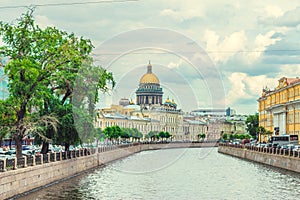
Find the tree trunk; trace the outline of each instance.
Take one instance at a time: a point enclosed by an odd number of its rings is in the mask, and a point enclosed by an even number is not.
[[[16,147],[16,157],[18,158],[22,157],[22,137],[18,135],[16,135],[14,136]]]
[[[12,139],[10,137],[9,142],[9,149],[13,148],[12,147]]]
[[[43,141],[42,145],[41,154],[47,154],[49,149],[49,143],[44,141]]]

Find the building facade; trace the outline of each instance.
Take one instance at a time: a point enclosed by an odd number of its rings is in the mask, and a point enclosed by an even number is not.
[[[282,77],[278,82],[278,86],[273,90],[267,89],[269,88],[264,88],[261,96],[258,100],[259,120],[259,126],[263,126],[266,130],[271,132],[275,135],[292,134],[297,134],[299,137],[300,123],[300,80],[298,77],[294,78],[290,78]]]
[[[145,106],[152,105],[161,105],[162,103],[163,92],[161,86],[160,88],[160,83],[158,78],[152,71],[152,66],[149,60],[149,63],[147,67],[147,73],[142,76],[140,80],[138,89],[136,91],[136,104]]]
[[[163,92],[158,78],[152,71],[152,66],[149,61],[147,68],[147,73],[141,77],[138,88],[136,91],[136,104],[123,97],[118,104],[120,105],[113,105],[109,108],[98,109],[98,117],[95,123],[95,127],[103,129],[107,127],[117,125],[123,128],[137,128],[144,136],[151,131],[158,132],[162,131],[169,132],[172,136],[172,140],[197,140],[198,134],[206,134],[207,126],[205,122],[195,119],[185,119],[182,110],[178,109],[175,101],[168,98],[163,103]]]

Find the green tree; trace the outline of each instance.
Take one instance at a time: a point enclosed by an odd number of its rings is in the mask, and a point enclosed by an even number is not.
[[[122,135],[122,131],[120,127],[116,125],[112,127],[113,130],[113,134],[112,136],[115,140],[119,140],[117,139]]]
[[[163,140],[165,137],[165,132],[162,131],[158,133],[159,138],[161,138]]]
[[[256,138],[257,130],[257,129],[259,125],[259,116],[257,112],[255,115],[249,115],[247,118],[245,124],[246,122],[246,128],[249,134],[254,138]]]
[[[30,116],[37,108],[43,107],[44,103],[44,98],[51,95],[50,87],[54,83],[58,88],[67,82],[63,74],[68,71],[77,71],[83,60],[87,58],[92,49],[91,41],[81,38],[77,38],[72,34],[61,31],[53,27],[49,27],[43,30],[38,26],[34,24],[33,14],[33,9],[30,9],[18,19],[16,24],[0,23],[0,34],[5,45],[0,48],[0,53],[9,58],[9,62],[5,67],[5,72],[9,81],[8,88],[10,95],[10,102],[16,113],[17,120],[13,125],[15,130],[11,133],[16,142],[17,150],[17,157],[21,156],[22,146],[22,138],[29,132],[25,122],[34,122]],[[69,97],[68,90],[65,86],[66,90],[62,99]]]
[[[109,73],[104,69],[98,66],[94,66],[91,59],[86,59],[86,62],[83,63],[78,74],[76,75],[76,79],[72,87],[72,97],[71,102],[73,106],[73,115],[76,125],[77,129],[81,129],[79,133],[81,140],[85,141],[94,138],[95,131],[94,128],[94,120],[96,117],[95,107],[97,102],[99,101],[99,92],[105,93],[110,89],[107,84],[111,83],[111,86],[114,87],[115,83],[113,79],[112,73]],[[115,132],[121,132],[119,126]]]
[[[38,118],[49,116],[48,119],[53,121],[47,125],[44,131],[36,135],[46,144],[44,149],[47,150],[47,143],[52,140],[61,141],[65,141],[67,147],[69,142],[78,141],[78,134],[85,131],[86,140],[92,138],[93,132],[94,108],[95,104],[98,100],[98,89],[101,91],[108,91],[107,82],[111,80],[114,86],[112,74],[91,65],[91,59],[89,55],[93,47],[90,40],[76,37],[73,33],[69,33],[59,30],[54,27],[49,27],[42,29],[34,24],[33,14],[33,9],[30,9],[18,19],[15,24],[0,22],[0,35],[5,44],[4,46],[0,47],[0,54],[9,57],[9,63],[4,67],[9,82],[8,89],[10,93],[10,97],[7,101],[9,104],[8,108],[14,110],[16,118],[14,122],[10,124],[12,136],[16,142],[17,148],[17,156],[21,156],[21,146],[22,138],[28,134],[30,129],[28,125],[37,125]],[[74,91],[74,86],[80,88],[78,84],[74,85],[79,74],[83,75],[79,79],[79,84],[83,84],[83,88],[88,85],[90,87],[84,95],[79,105],[73,106]],[[89,82],[91,74],[98,77],[97,81]],[[74,123],[79,124],[82,129],[77,132],[78,127],[74,127]],[[71,111],[63,115],[63,109]],[[79,110],[87,107],[88,112]],[[79,119],[78,122],[74,122],[72,118]],[[59,129],[64,132],[55,133]],[[94,91],[93,96],[89,91]],[[81,102],[88,102],[87,105]],[[60,123],[56,123],[58,118]],[[84,66],[83,63],[89,63]],[[53,127],[58,125],[62,127]],[[86,85],[81,82],[87,83]]]
[[[151,141],[153,141],[154,135],[155,137],[156,132],[152,131],[151,131],[146,135],[148,135]]]
[[[257,129],[257,132],[259,133],[259,137],[260,141],[262,139],[262,135],[265,139],[266,132],[267,132],[265,128],[263,126],[259,126]]]
[[[168,139],[172,136],[171,135],[169,132],[165,132],[165,138]]]
[[[245,139],[250,139],[251,137],[251,135],[247,134],[245,134]]]
[[[130,132],[129,128],[122,128],[122,131],[120,136],[123,140],[128,141],[126,140],[130,138]]]
[[[106,127],[103,131],[103,133],[106,135],[104,136],[110,140],[113,138],[113,131],[112,127]]]
[[[204,134],[201,134],[200,136],[202,140],[202,141],[206,138],[206,134],[202,133]]]
[[[222,137],[224,140],[228,140],[228,136],[229,137],[227,133],[223,133]]]

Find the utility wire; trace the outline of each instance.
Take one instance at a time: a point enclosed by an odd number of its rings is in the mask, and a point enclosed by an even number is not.
[[[285,49],[279,50],[279,49],[277,50],[263,50],[265,51],[259,50],[261,51],[256,50],[250,51],[252,50],[246,51],[203,51],[203,53],[256,53],[273,52],[300,52],[300,49],[288,50],[283,50]],[[171,52],[131,52],[127,54],[169,54],[173,52]],[[107,55],[118,55],[123,53],[125,52],[114,52],[110,53],[108,52],[104,52],[102,53],[93,53],[91,54],[96,56]],[[193,54],[196,52],[177,52],[175,53],[188,54]]]
[[[64,6],[81,5],[93,4],[110,3],[114,3],[131,2],[136,2],[140,0],[102,0],[100,1],[94,1],[82,2],[78,2],[60,3],[56,3],[38,4],[24,5],[6,6],[0,6],[0,9],[9,9],[22,8],[26,8],[31,6],[36,7],[41,7],[58,6]]]

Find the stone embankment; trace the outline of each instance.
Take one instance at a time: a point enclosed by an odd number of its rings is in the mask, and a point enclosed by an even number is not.
[[[295,151],[290,151],[282,149],[269,148],[257,147],[252,147],[250,146],[246,147],[242,145],[219,144],[218,151],[218,152],[244,159],[264,164],[284,169],[300,173],[300,153]]]
[[[185,143],[163,143],[155,144],[151,143],[145,144],[140,143],[114,146],[99,147],[94,149],[87,149],[68,152],[59,152],[55,153],[29,157],[24,157],[21,159],[17,159],[1,161],[0,166],[2,172],[0,172],[0,199],[6,199],[17,195],[61,180],[70,177],[74,176],[88,170],[128,156],[141,151],[150,150],[176,148],[192,148],[211,147],[216,146],[216,143]]]

